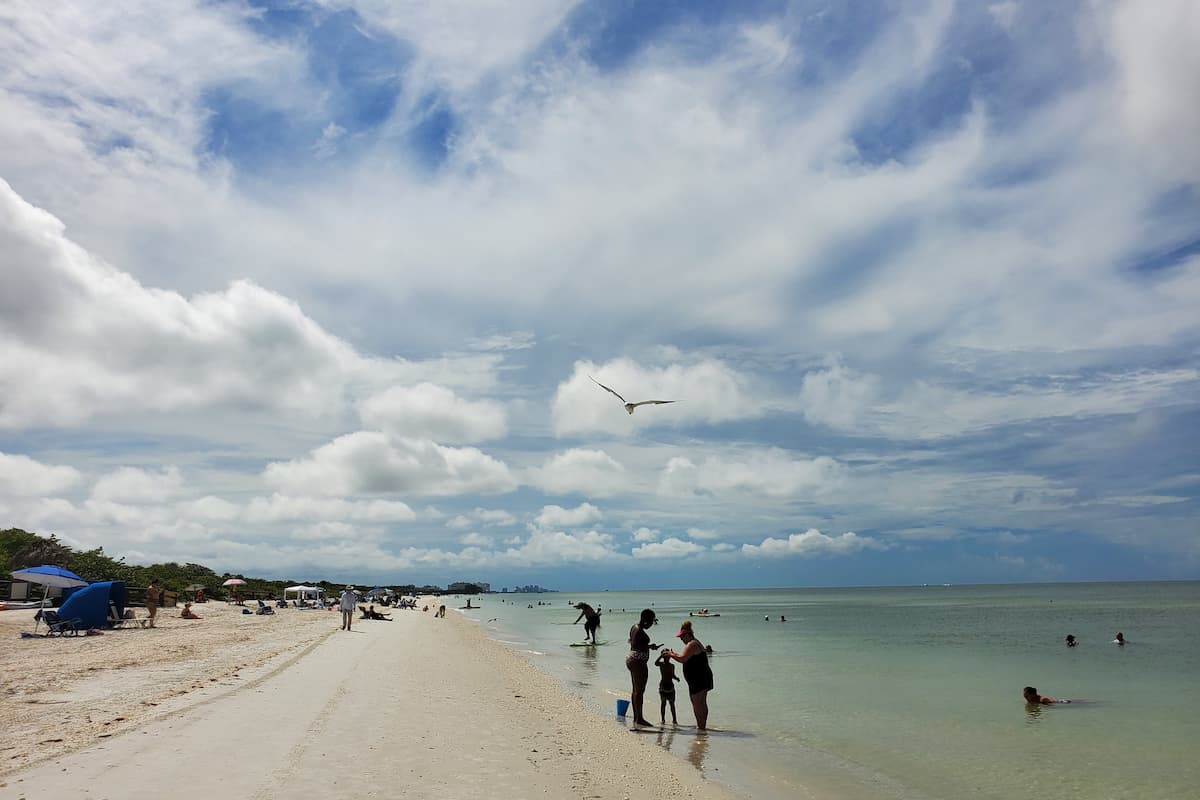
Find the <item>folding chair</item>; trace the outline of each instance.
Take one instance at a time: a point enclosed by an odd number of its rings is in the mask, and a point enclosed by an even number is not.
[[[40,612],[42,620],[46,623],[48,629],[47,636],[77,636],[79,632],[78,624],[83,620],[77,618],[69,620],[65,620],[60,617],[57,611],[50,609],[45,609]]]

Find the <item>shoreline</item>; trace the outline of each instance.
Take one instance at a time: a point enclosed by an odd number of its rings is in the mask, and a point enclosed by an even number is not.
[[[189,622],[163,611],[156,630],[111,631],[100,637],[23,640],[0,656],[0,669],[20,677],[0,698],[0,724],[12,735],[0,754],[0,796],[16,789],[23,798],[84,796],[108,789],[115,795],[146,785],[184,787],[183,797],[241,790],[259,798],[285,797],[297,790],[330,783],[381,796],[398,780],[443,796],[584,796],[598,800],[638,798],[728,800],[734,796],[691,766],[598,713],[520,655],[487,637],[478,625],[458,613],[436,620],[431,612],[390,610],[393,623],[356,620],[351,635],[339,631],[339,614],[281,609],[274,617],[241,616],[239,607],[211,606],[204,620]],[[14,614],[30,622],[27,610],[0,612],[0,636],[15,640]],[[234,774],[213,775],[212,767],[226,760],[240,767]],[[162,758],[163,752],[203,754],[197,758]],[[352,765],[351,776],[332,768],[343,762]]]

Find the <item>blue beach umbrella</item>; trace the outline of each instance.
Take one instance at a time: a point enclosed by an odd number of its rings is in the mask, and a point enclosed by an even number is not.
[[[42,584],[44,588],[42,602],[39,612],[35,619],[35,634],[41,619],[41,612],[45,606],[49,587],[62,588],[68,588],[88,585],[87,581],[74,573],[64,568],[52,565],[41,565],[11,572],[12,577],[23,581]]]

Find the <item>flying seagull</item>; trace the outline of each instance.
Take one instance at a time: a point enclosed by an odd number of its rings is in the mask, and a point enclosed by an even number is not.
[[[614,390],[596,381],[593,377],[589,375],[590,379],[599,386],[614,395],[624,403],[624,407],[628,414],[632,415],[637,406],[651,404],[667,404],[677,402],[672,400],[647,400],[634,403],[627,402],[621,395]]]

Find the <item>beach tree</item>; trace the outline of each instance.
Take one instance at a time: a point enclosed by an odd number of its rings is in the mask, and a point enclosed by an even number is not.
[[[91,550],[73,553],[70,560],[70,569],[87,581],[116,580],[134,584],[136,578],[137,568],[124,562],[124,557],[113,559],[105,554],[102,546]]]
[[[70,547],[62,543],[53,534],[47,538],[30,534],[32,538],[17,546],[9,556],[8,567],[10,571],[29,567],[50,564],[69,568],[71,558],[73,553]],[[19,534],[27,533],[18,529],[9,529],[17,531],[18,535],[13,537],[14,542],[19,542],[21,538]]]

